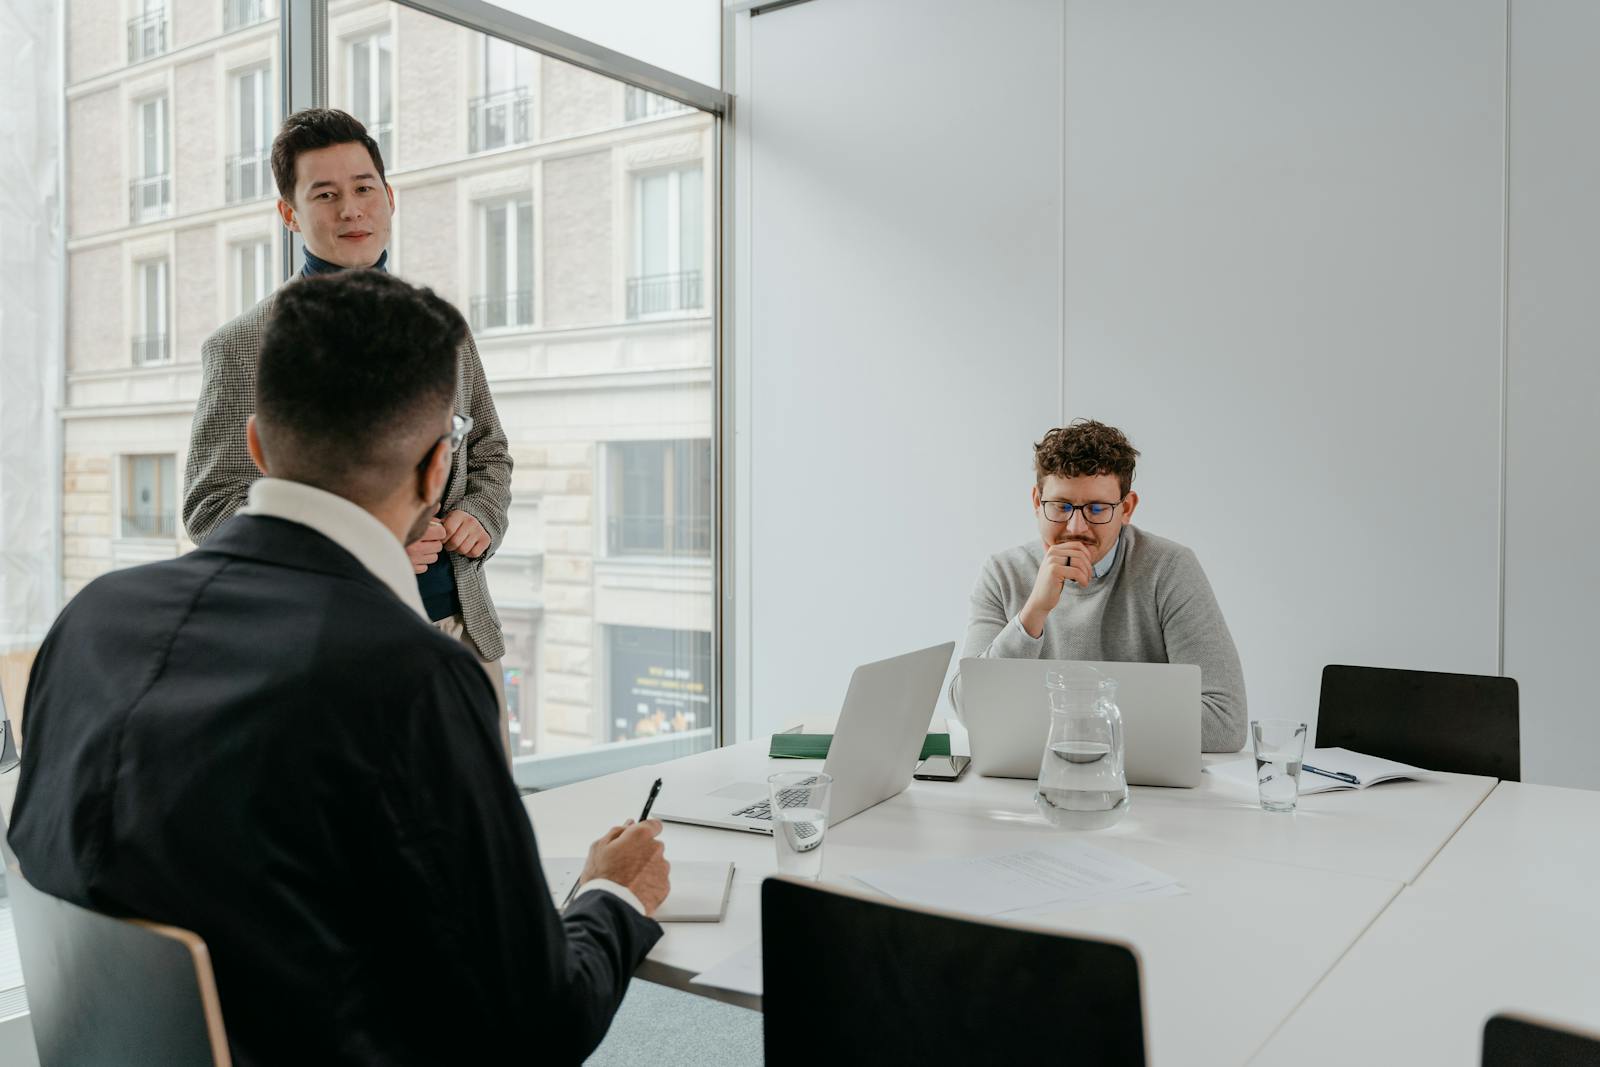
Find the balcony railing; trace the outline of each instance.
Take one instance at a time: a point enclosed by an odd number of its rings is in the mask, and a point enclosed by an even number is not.
[[[170,361],[168,342],[168,335],[164,333],[137,336],[132,339],[133,364],[137,367],[145,367],[165,364]]]
[[[177,518],[175,511],[162,511],[158,512],[134,510],[130,511],[124,510],[121,516],[121,538],[172,538],[176,536]]]
[[[270,170],[270,152],[264,149],[255,152],[228,157],[225,168],[226,201],[231,204],[268,196],[272,185]]]
[[[171,212],[171,178],[167,173],[133,180],[130,184],[130,217],[133,224],[167,217]]]
[[[128,24],[128,63],[135,63],[165,53],[167,49],[167,27],[165,11],[154,11],[130,20]]]
[[[471,303],[471,317],[473,330],[480,330],[533,325],[533,295],[531,290],[521,290],[517,292],[475,297]]]
[[[266,0],[223,0],[224,32],[230,32],[260,23],[266,19]]]
[[[528,142],[532,139],[531,121],[532,97],[528,88],[519,88],[478,97],[469,101],[469,153],[476,153]]]
[[[627,86],[625,94],[625,120],[631,122],[646,118],[689,110],[688,106],[677,101],[633,86]]]
[[[711,517],[702,515],[680,516],[669,519],[658,515],[624,515],[607,517],[608,553],[612,555],[646,555],[676,557],[707,557],[711,551]]]
[[[695,270],[677,273],[632,277],[627,281],[627,315],[630,319],[703,307],[702,272]]]

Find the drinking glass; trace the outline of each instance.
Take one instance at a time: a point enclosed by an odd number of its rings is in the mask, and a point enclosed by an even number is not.
[[[1307,727],[1305,723],[1288,720],[1259,720],[1251,722],[1260,804],[1265,811],[1293,813],[1296,809]]]
[[[822,852],[832,778],[828,774],[820,772],[781,772],[768,777],[771,817],[779,872],[813,880],[821,876]]]

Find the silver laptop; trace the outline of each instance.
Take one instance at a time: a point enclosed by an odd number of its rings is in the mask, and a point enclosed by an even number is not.
[[[854,671],[822,770],[833,777],[827,822],[830,827],[903,791],[911,780],[954,648],[953,642],[858,667]],[[706,781],[703,772],[676,772],[670,763],[663,768],[663,788],[653,814],[662,820],[767,834],[772,834],[769,791],[764,780]],[[792,769],[805,770],[803,761]]]
[[[1124,726],[1126,775],[1129,785],[1195,787],[1201,783],[1201,672],[1199,666],[1183,664],[966,658],[960,662],[961,718],[968,731],[974,770],[983,776],[1037,779],[1050,724],[1050,712],[1044,684],[1046,672],[1076,665],[1089,666],[1118,681],[1117,702]]]

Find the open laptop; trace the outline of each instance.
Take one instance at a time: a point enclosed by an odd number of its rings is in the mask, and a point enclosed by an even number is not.
[[[968,731],[974,770],[983,776],[1037,779],[1051,722],[1045,683],[1046,672],[1076,666],[1088,666],[1119,682],[1116,698],[1124,726],[1126,778],[1130,785],[1194,787],[1201,783],[1201,670],[1195,665],[1155,663],[964,658],[960,664],[961,718]]]
[[[952,642],[861,666],[854,670],[822,770],[833,777],[827,818],[830,827],[903,791],[909,783],[924,742],[954,648]],[[772,831],[769,791],[764,779],[697,781],[694,772],[674,774],[670,764],[663,770],[664,785],[653,814],[661,820],[766,834]]]

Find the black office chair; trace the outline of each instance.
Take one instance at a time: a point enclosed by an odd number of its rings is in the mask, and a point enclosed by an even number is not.
[[[1131,945],[1014,924],[1003,924],[898,904],[808,882],[769,877],[762,886],[765,1061],[768,1067],[824,1061],[879,1064],[1026,1063],[1048,1060],[1097,1065],[1143,1065],[1147,1045],[1142,1012],[1140,962]]]
[[[1600,1033],[1584,1032],[1522,1016],[1502,1013],[1489,1018],[1484,1028],[1481,1067],[1600,1067]]]
[[[1339,747],[1432,770],[1488,776],[1520,782],[1520,744],[1517,682],[1511,678],[1328,664],[1322,674],[1315,746]]]
[[[209,954],[203,939],[188,930],[142,921],[109,917],[42,892],[28,883],[17,866],[5,871],[40,1067],[80,1067],[87,1064],[159,1064],[165,1067],[230,1067],[231,1059]]]

